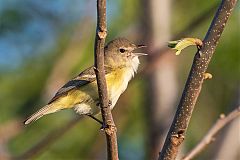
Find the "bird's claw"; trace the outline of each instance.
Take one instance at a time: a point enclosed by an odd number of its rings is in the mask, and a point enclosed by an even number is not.
[[[104,123],[103,121],[102,125],[101,130],[104,130],[108,135],[112,135],[113,133],[117,131],[117,129],[114,123],[110,120],[108,120],[107,123]]]

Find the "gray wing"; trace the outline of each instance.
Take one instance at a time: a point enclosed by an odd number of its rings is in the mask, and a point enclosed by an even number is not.
[[[89,68],[80,73],[79,75],[68,82],[62,87],[58,90],[54,97],[52,98],[48,104],[52,103],[54,101],[60,97],[61,96],[65,95],[70,91],[75,88],[77,88],[92,82],[95,80],[96,80],[95,71],[94,73],[94,68],[93,66]]]

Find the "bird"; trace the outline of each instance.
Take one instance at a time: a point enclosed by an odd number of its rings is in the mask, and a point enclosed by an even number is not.
[[[101,121],[94,117],[94,116],[100,113],[100,109],[98,91],[96,76],[94,71],[95,67],[91,66],[69,81],[59,89],[50,101],[46,105],[30,116],[24,121],[24,124],[29,124],[37,120],[45,115],[59,111],[65,109],[74,109],[78,114],[82,115],[86,115],[98,121]],[[139,56],[146,55],[148,54],[136,52],[137,49],[147,46],[143,45],[136,45],[130,41],[125,38],[120,37],[113,40],[108,43],[104,48],[104,63],[105,75],[109,100],[110,109],[112,110],[120,96],[127,88],[129,81],[133,78],[137,71],[139,64]]]

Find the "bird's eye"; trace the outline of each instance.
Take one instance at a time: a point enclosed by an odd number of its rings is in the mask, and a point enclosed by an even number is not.
[[[118,51],[122,52],[120,53],[124,53],[126,50],[122,48]]]

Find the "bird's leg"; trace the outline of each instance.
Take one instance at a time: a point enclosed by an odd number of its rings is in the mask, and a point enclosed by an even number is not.
[[[97,122],[101,124],[101,128],[100,129],[102,130],[108,128],[108,124],[103,123],[103,122],[92,115],[86,115],[88,116]]]
[[[86,115],[88,116],[102,125],[103,125],[103,122],[92,115],[88,114],[90,115]]]
[[[111,131],[111,134],[113,129],[116,130],[116,127],[114,123],[113,124],[111,120],[109,120],[105,123],[102,121],[101,121],[95,117],[91,115],[87,115],[102,125],[103,126],[99,129],[104,130],[107,132]],[[113,101],[109,100],[108,105],[108,107],[111,107],[112,106],[112,102]],[[98,102],[97,101],[96,106],[100,107],[100,102]]]

